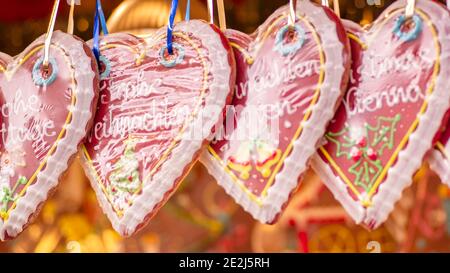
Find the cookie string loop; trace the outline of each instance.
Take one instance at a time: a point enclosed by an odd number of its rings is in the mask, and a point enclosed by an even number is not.
[[[55,0],[49,24],[45,38],[44,47],[44,51],[43,66],[44,70],[47,70],[49,66],[49,54],[51,42],[51,40],[53,33],[56,19],[59,6],[60,0]]]
[[[93,36],[93,52],[97,60],[98,64],[100,64],[100,43],[99,39],[100,35],[100,26],[102,30],[104,35],[108,35],[109,33],[107,26],[106,21],[102,7],[101,0],[96,0],[96,8],[94,17]]]

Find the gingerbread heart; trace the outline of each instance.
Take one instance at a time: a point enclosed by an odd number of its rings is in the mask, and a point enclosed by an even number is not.
[[[288,24],[288,7],[284,6],[271,15],[257,31],[250,36],[230,29],[226,34],[234,49],[237,66],[237,79],[233,107],[227,111],[227,118],[224,123],[223,130],[219,130],[215,139],[201,157],[202,162],[217,181],[240,205],[256,219],[264,223],[274,223],[298,185],[298,179],[306,170],[310,158],[314,153],[329,121],[333,116],[348,79],[350,62],[348,41],[339,19],[327,8],[305,1],[297,1],[297,19],[294,27]]]
[[[13,59],[4,55],[0,55],[1,122],[2,126],[0,174],[0,240],[14,238],[29,224],[51,192],[57,186],[59,178],[67,168],[90,127],[98,93],[98,74],[95,59],[88,46],[81,40],[71,35],[57,31],[53,35],[50,49],[48,70],[43,69],[44,35],[37,39],[22,53]]]
[[[102,65],[100,99],[92,133],[85,144],[82,160],[86,172],[96,193],[101,206],[117,232],[124,236],[129,236],[138,231],[159,209],[171,195],[198,158],[201,149],[210,135],[212,129],[218,121],[231,94],[231,87],[235,80],[235,66],[231,48],[222,33],[214,26],[199,20],[178,23],[174,29],[174,55],[168,55],[166,43],[166,29],[161,29],[152,36],[144,39],[125,33],[112,34],[102,38],[100,46]]]
[[[433,146],[434,140],[449,107],[450,97],[448,77],[450,72],[450,46],[448,22],[450,18],[449,13],[444,7],[432,1],[417,0],[414,15],[409,19],[405,19],[405,11],[406,1],[398,1],[388,7],[373,24],[362,29],[354,23],[345,22],[352,49],[352,75],[350,84],[342,103],[328,129],[324,139],[324,144],[315,156],[311,165],[357,223],[363,222],[368,228],[374,229],[384,222],[401,196],[402,190],[412,183],[412,176],[418,170],[427,151]]]
[[[447,123],[446,129],[440,138],[436,145],[434,149],[432,149],[428,156],[428,160],[431,169],[437,173],[440,178],[442,182],[450,187],[450,140],[449,142],[450,134],[450,127]]]

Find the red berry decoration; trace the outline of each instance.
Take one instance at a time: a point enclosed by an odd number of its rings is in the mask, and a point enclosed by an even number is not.
[[[367,156],[370,158],[368,159],[375,160],[378,158],[377,154],[375,150],[371,148],[368,148],[367,152]]]
[[[361,158],[363,154],[363,153],[359,148],[355,147],[353,147],[350,152],[350,154],[353,160],[355,161],[359,161]]]
[[[358,145],[361,147],[366,147],[367,143],[366,137],[361,137],[359,141],[358,140]]]

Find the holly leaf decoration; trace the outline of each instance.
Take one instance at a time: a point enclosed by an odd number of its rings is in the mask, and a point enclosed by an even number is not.
[[[355,176],[354,184],[363,188],[367,193],[370,189],[375,181],[377,179],[383,168],[380,160],[372,160],[364,156],[349,168],[349,172]]]
[[[392,149],[394,145],[394,140],[396,129],[396,125],[400,120],[401,116],[398,114],[392,118],[382,117],[378,117],[377,121],[377,125],[373,127],[369,125],[366,125],[366,132],[369,141],[370,139],[369,145],[375,150],[376,150],[379,155],[382,155],[385,149]]]
[[[383,170],[383,166],[380,158],[386,149],[390,150],[394,148],[396,127],[402,116],[398,114],[393,117],[378,117],[375,125],[364,124],[363,135],[358,139],[352,138],[350,134],[350,128],[348,124],[340,131],[336,133],[330,132],[326,134],[325,138],[336,145],[336,156],[339,157],[345,156],[347,160],[355,162],[349,167],[348,172],[354,175],[353,183],[357,186],[361,187],[368,193]]]
[[[344,156],[348,159],[351,159],[351,149],[355,146],[356,142],[356,140],[352,140],[348,135],[348,134],[350,130],[348,125],[346,125],[345,128],[338,132],[337,133],[329,132],[325,135],[325,138],[336,145],[336,156],[339,157]],[[339,141],[342,137],[343,142]]]

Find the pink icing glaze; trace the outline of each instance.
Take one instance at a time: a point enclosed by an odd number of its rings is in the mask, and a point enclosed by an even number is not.
[[[339,24],[339,19],[327,8],[313,6],[308,8],[309,13],[295,23],[305,31],[303,46],[297,51],[285,56],[276,50],[278,33],[287,25],[287,7],[280,8],[253,34],[249,35],[233,30],[227,30],[226,34],[234,49],[237,67],[237,78],[234,98],[232,104],[234,110],[229,111],[223,130],[218,133],[208,149],[207,155],[202,156],[202,161],[219,182],[239,203],[257,219],[266,223],[274,223],[281,210],[280,208],[272,214],[271,207],[286,206],[290,191],[286,193],[277,192],[277,204],[265,204],[269,190],[278,183],[277,176],[285,167],[285,160],[291,155],[294,142],[302,135],[308,135],[310,141],[301,145],[313,151],[317,141],[322,135],[311,136],[327,123],[326,116],[313,128],[303,128],[305,121],[309,120],[312,113],[322,111],[316,106],[318,99],[322,97],[329,100],[327,106],[332,112],[338,99],[327,98],[328,94],[321,91],[324,77],[328,77],[328,64],[333,67],[334,58],[325,54],[321,40],[324,34],[316,29],[316,22],[311,23],[309,16],[319,16],[311,11],[318,9],[325,13],[326,19],[321,23],[331,20],[329,31],[337,31],[330,40],[341,46],[341,52],[337,51],[343,58],[343,62],[334,67],[349,67],[349,48],[344,28]],[[345,88],[348,74],[346,69],[341,69],[345,72],[333,84],[336,89]],[[293,171],[293,167],[287,168],[295,174],[288,179],[296,182],[303,171]],[[300,38],[296,35],[292,43],[284,39],[286,44],[292,44]],[[253,126],[258,122],[262,123],[258,126]],[[296,162],[299,158],[290,158]],[[298,9],[304,11],[303,6]],[[269,129],[278,127],[274,130]]]
[[[237,66],[237,88],[232,104],[237,110],[235,121],[238,125],[242,117],[242,113],[246,107],[259,106],[279,106],[283,113],[279,118],[279,136],[271,137],[263,134],[266,132],[260,132],[261,139],[256,135],[253,140],[249,131],[247,135],[248,142],[233,138],[233,133],[238,134],[239,127],[226,134],[230,140],[225,139],[217,141],[217,143],[210,145],[217,155],[225,162],[239,165],[244,168],[249,167],[250,171],[246,175],[229,166],[229,170],[237,177],[243,175],[249,177],[240,179],[244,186],[257,198],[261,198],[264,190],[268,185],[271,176],[276,175],[273,171],[280,160],[281,155],[287,152],[288,146],[291,142],[299,126],[312,102],[316,90],[320,72],[320,54],[318,44],[314,42],[314,38],[311,31],[308,31],[306,38],[307,42],[301,50],[303,54],[297,54],[289,60],[289,64],[305,64],[299,73],[306,75],[295,80],[289,80],[289,76],[283,75],[286,58],[282,57],[279,52],[273,50],[276,32],[281,26],[286,25],[284,20],[274,26],[274,31],[263,43],[259,44],[260,48],[251,65],[246,62],[245,53],[235,48],[234,50]],[[231,30],[226,33],[230,41],[247,50],[251,41],[248,35]],[[258,78],[266,77],[269,88],[255,88]],[[278,84],[272,86],[269,75],[275,75],[280,78]],[[270,176],[262,176],[263,168],[268,168]],[[277,114],[268,110],[265,115],[277,116]],[[242,130],[249,129],[250,124],[242,125]],[[246,150],[243,155],[237,155],[242,149]],[[258,113],[260,116],[255,119],[263,118],[264,113]],[[301,27],[308,28],[307,24],[301,23]],[[291,108],[292,113],[288,113],[287,107]],[[270,120],[267,120],[267,125],[270,126]],[[263,146],[258,149],[257,145]],[[251,143],[255,141],[261,143]]]
[[[20,176],[31,178],[52,147],[66,122],[69,113],[68,108],[72,103],[72,70],[66,63],[64,53],[54,49],[52,56],[58,65],[58,76],[54,82],[46,88],[38,88],[33,82],[31,72],[36,61],[42,57],[42,51],[32,56],[18,68],[10,81],[4,81],[2,87],[2,129],[1,148],[2,160],[1,165],[2,169],[15,164],[16,166],[10,184],[14,188]],[[14,193],[20,192],[26,186],[18,184]],[[9,71],[14,70],[10,66]]]
[[[164,68],[159,62],[159,49],[165,44],[165,40],[159,40],[153,47],[149,47],[147,54],[140,65],[136,66],[136,53],[119,47],[102,49],[102,55],[110,60],[111,72],[107,79],[101,81],[100,101],[92,132],[85,146],[100,177],[104,187],[108,187],[110,176],[114,170],[114,164],[124,152],[126,147],[124,143],[130,136],[136,138],[137,142],[134,151],[139,162],[138,171],[141,180],[149,176],[154,169],[158,168],[161,158],[172,155],[166,153],[171,150],[175,137],[179,135],[181,129],[194,108],[202,99],[202,91],[205,96],[211,91],[207,89],[203,91],[203,82],[196,79],[202,79],[206,68],[201,64],[199,54],[185,42],[181,42],[185,47],[186,61],[176,66],[177,71]],[[139,46],[145,44],[144,40],[128,34],[122,33],[105,37],[102,41],[106,46],[116,43],[123,45],[127,44],[130,48],[139,50]],[[110,195],[110,199],[114,203],[119,196]],[[143,118],[134,124],[131,118]],[[183,113],[178,117],[170,115],[171,113]],[[138,89],[142,87],[143,93]],[[184,83],[179,85],[180,80]]]
[[[365,224],[370,229],[376,228],[385,221],[401,196],[402,190],[412,182],[412,176],[420,167],[427,151],[432,148],[441,132],[440,126],[446,123],[449,100],[447,75],[450,71],[448,65],[448,52],[450,48],[446,38],[449,30],[445,23],[450,16],[449,12],[440,5],[430,1],[418,0],[416,4],[415,14],[413,20],[417,21],[413,25],[404,24],[400,29],[403,35],[398,35],[395,27],[404,13],[405,1],[399,1],[389,6],[374,23],[363,28],[351,22],[344,22],[352,45],[352,78],[342,103],[325,134],[323,145],[311,163],[314,169],[356,222]],[[413,30],[421,24],[421,31]]]
[[[380,179],[378,174],[391,158],[396,148],[407,134],[423,104],[426,97],[427,88],[431,80],[435,62],[427,61],[436,59],[437,54],[433,48],[422,41],[434,41],[430,28],[424,27],[419,37],[415,41],[404,42],[394,37],[393,31],[395,21],[400,14],[392,16],[380,26],[367,33],[362,31],[357,25],[349,21],[345,21],[348,32],[352,34],[350,40],[352,51],[352,77],[346,94],[343,101],[329,127],[325,138],[327,142],[320,151],[323,160],[329,162],[322,152],[326,151],[360,194],[368,193],[377,179]],[[354,192],[348,191],[356,201],[359,197]],[[352,155],[355,151],[363,153],[360,157]],[[361,44],[368,43],[366,51],[361,48]],[[373,129],[366,129],[364,125],[369,125]],[[359,178],[355,172],[363,172]],[[395,66],[396,59],[400,65]],[[379,131],[386,129],[385,134]],[[336,176],[339,173],[334,169]],[[364,178],[366,172],[368,176]]]
[[[1,103],[0,176],[0,184],[1,240],[10,239],[18,235],[33,218],[46,198],[56,186],[60,175],[64,172],[72,158],[76,153],[77,147],[90,127],[93,109],[97,98],[98,78],[93,54],[83,41],[71,35],[56,31],[53,35],[50,51],[50,63],[48,75],[41,69],[35,69],[43,58],[43,35],[15,59],[1,53],[0,67],[2,67],[0,75]],[[54,80],[43,85],[39,85],[39,78],[50,79],[54,73]]]
[[[127,237],[140,229],[157,211],[176,188],[196,160],[199,151],[223,111],[227,97],[231,94],[230,82],[235,80],[234,62],[231,58],[231,49],[221,33],[215,27],[199,21],[189,21],[177,26],[181,29],[175,32],[174,43],[182,48],[174,47],[176,56],[185,55],[181,62],[172,67],[162,65],[160,53],[161,49],[166,46],[166,40],[161,31],[153,37],[142,39],[127,33],[112,34],[102,38],[101,45],[101,54],[109,63],[110,73],[101,80],[100,98],[92,132],[86,141],[83,160],[85,169],[98,195],[103,208],[119,233]],[[174,177],[166,175],[165,179],[170,186],[164,190],[160,189],[162,182],[154,178],[171,160],[177,163],[165,168],[174,168],[182,173]],[[148,194],[153,194],[160,201],[154,202],[147,210],[133,204],[144,195],[144,187],[149,189]],[[205,42],[203,37],[195,35],[196,27],[207,28],[213,38],[214,48]],[[190,136],[184,135],[189,131],[194,119],[204,116],[205,125],[192,132],[199,133]],[[191,152],[178,150],[184,141],[195,149]],[[129,222],[128,218],[138,214],[140,219],[135,222]],[[215,106],[218,111],[209,113],[208,107]],[[216,103],[207,98],[219,95]],[[220,58],[213,59],[214,54],[220,54]],[[215,121],[211,124],[207,123],[210,118]],[[215,65],[220,65],[220,70],[216,70]],[[220,81],[220,91],[216,85]]]

